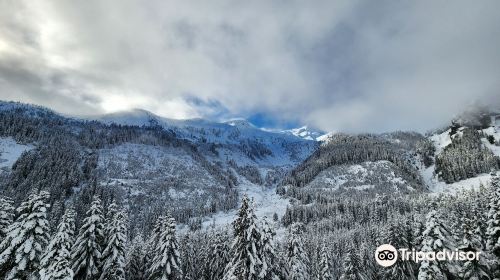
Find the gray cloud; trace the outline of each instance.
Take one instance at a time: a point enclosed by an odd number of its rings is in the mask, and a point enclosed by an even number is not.
[[[428,129],[441,125],[476,99],[491,100],[499,95],[500,57],[500,19],[496,14],[500,7],[499,1],[413,1],[409,2],[383,1],[164,1],[109,0],[32,2],[7,0],[0,2],[0,98],[41,104],[65,113],[91,114],[140,107],[164,116],[177,118],[246,116],[258,112],[273,116],[277,121],[296,120],[328,130],[359,131],[384,131],[398,129]]]

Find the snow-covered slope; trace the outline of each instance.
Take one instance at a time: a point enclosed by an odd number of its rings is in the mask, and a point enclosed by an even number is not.
[[[482,130],[482,131],[485,135],[493,137],[493,138],[495,142],[493,145],[488,139],[483,138],[482,140],[485,146],[489,148],[495,155],[500,157],[500,127],[498,126],[494,126],[487,128]]]
[[[253,203],[256,209],[255,214],[260,218],[267,218],[268,222],[272,220],[274,215],[281,219],[290,203],[288,199],[277,194],[274,188],[263,188],[262,186],[256,185],[247,181],[241,184],[237,187],[238,191],[241,195],[246,194],[249,198],[253,199]],[[213,226],[218,227],[226,227],[235,220],[237,213],[237,209],[221,212],[204,217],[202,224],[204,228]],[[238,206],[241,204],[241,201]]]
[[[416,143],[425,137],[417,133],[409,132],[397,132],[378,135],[372,134],[351,135],[338,133],[330,136],[327,141],[323,141],[321,145],[315,153],[291,172],[284,180],[284,187],[290,186],[294,188],[299,188],[313,195],[318,189],[339,192],[355,190],[363,191],[367,190],[377,192],[389,193],[422,190],[418,172],[414,164],[416,160],[413,156]]]
[[[317,146],[315,141],[304,139],[293,134],[268,131],[258,128],[246,120],[242,119],[236,119],[221,123],[200,119],[175,120],[161,117],[144,110],[134,110],[93,117],[91,118],[109,124],[113,123],[124,125],[147,126],[158,125],[167,130],[173,131],[177,137],[190,141],[199,147],[214,153],[206,153],[215,161],[222,161],[233,160],[239,165],[258,165],[263,167],[276,166],[290,166],[298,164],[313,152]]]
[[[282,131],[284,133],[296,136],[303,139],[310,140],[320,141],[325,134],[323,131],[312,129],[307,126],[303,126],[303,127],[286,130]]]
[[[0,169],[5,170],[9,170],[16,161],[21,155],[24,152],[29,150],[34,147],[31,145],[25,145],[17,143],[12,137],[8,137],[4,138],[0,138]]]
[[[152,121],[159,119],[161,118],[152,113],[145,110],[139,109],[135,109],[131,110],[118,112],[102,115],[87,117],[83,117],[85,118],[97,120],[108,124],[112,124],[112,123],[124,125],[132,125],[137,126],[150,125]]]
[[[213,175],[203,161],[190,151],[177,147],[154,146],[148,145],[126,143],[115,147],[99,150],[97,170],[103,178],[101,185],[106,188],[114,187],[119,193],[127,194],[127,198],[131,204],[145,207],[145,199],[150,205],[162,201],[177,209],[198,209],[212,205],[218,205],[226,200],[226,185]]]
[[[436,155],[440,153],[445,147],[452,143],[452,141],[450,135],[450,129],[438,134],[435,134],[429,137],[429,138],[433,143],[436,149]]]
[[[425,183],[431,192],[440,193],[444,192],[447,193],[455,193],[461,190],[473,189],[477,189],[482,185],[486,185],[490,182],[492,175],[491,173],[485,173],[476,175],[476,176],[448,184],[441,179],[439,177],[435,172],[435,164],[428,167],[421,166],[421,173]],[[479,129],[477,130],[485,136],[481,140],[483,146],[490,150],[495,156],[500,157],[500,132],[498,127],[494,126],[483,129]],[[451,144],[454,138],[461,137],[464,127],[457,128],[457,133],[450,137],[450,129],[443,132],[432,135],[429,138],[435,146],[435,156],[439,155],[445,148]],[[496,143],[492,143],[485,137],[492,136],[495,142]]]
[[[388,161],[378,161],[374,162],[365,162],[358,164],[333,166],[319,173],[312,182],[308,184],[308,187],[334,191],[353,189],[356,190],[366,190],[370,189],[375,191],[396,192],[406,192],[415,190],[410,185],[403,177],[400,170],[395,165]]]

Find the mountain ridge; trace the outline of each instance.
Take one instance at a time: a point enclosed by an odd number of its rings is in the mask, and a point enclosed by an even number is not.
[[[284,129],[268,129],[258,127],[246,119],[242,118],[235,118],[219,122],[201,118],[179,119],[174,119],[162,117],[144,109],[135,108],[135,109],[128,110],[105,114],[92,116],[81,116],[81,118],[89,120],[96,120],[110,124],[111,123],[126,125],[151,125],[151,122],[155,122],[167,129],[188,127],[207,128],[224,128],[225,125],[229,126],[244,130],[244,129],[253,130],[266,133],[284,134],[307,140],[311,140],[318,141],[318,138],[324,134],[322,131],[308,128],[308,126],[304,126],[297,128],[282,130]]]

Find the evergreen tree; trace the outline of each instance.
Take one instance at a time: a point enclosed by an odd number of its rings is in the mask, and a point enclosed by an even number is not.
[[[154,249],[158,243],[160,239],[160,237],[165,227],[165,225],[168,221],[167,220],[169,216],[165,215],[166,216],[159,216],[156,220],[150,237],[148,241],[150,245],[150,249]]]
[[[176,228],[175,219],[168,215],[165,217],[159,219],[163,222],[159,226],[160,231],[157,243],[154,249],[152,263],[149,273],[149,279],[154,280],[167,280],[182,279],[182,272],[180,269],[180,255],[178,250],[179,246],[176,237]]]
[[[40,262],[43,252],[43,248],[47,245],[49,238],[49,226],[46,212],[50,205],[46,203],[49,197],[48,192],[41,192],[38,194],[31,194],[26,201],[21,204],[17,209],[18,217],[14,223],[8,227],[5,238],[0,244],[0,276],[3,279],[37,279]]]
[[[369,244],[370,240],[379,240],[375,238],[373,239],[370,238],[359,244],[358,255],[360,259],[360,262],[364,276],[368,279],[372,279],[377,278],[378,273],[381,267],[374,262],[373,259],[374,253],[373,255],[373,250],[379,243],[377,242]]]
[[[208,280],[217,280],[221,279],[224,275],[224,269],[230,260],[229,250],[230,252],[230,245],[228,241],[229,235],[225,232],[219,231],[212,234],[211,239],[209,253],[208,257],[206,261],[205,275]]]
[[[496,176],[492,178],[491,185],[491,195],[489,204],[489,208],[486,233],[487,235],[487,242],[486,246],[489,251],[496,256],[497,260],[500,260],[500,177]]]
[[[102,253],[101,260],[102,264],[102,272],[99,279],[104,280],[104,279],[115,280],[121,280],[125,279],[125,274],[124,270],[125,266],[126,238],[127,231],[126,224],[126,214],[122,211],[124,210],[114,211],[114,212],[108,227],[108,233],[106,243],[105,241],[106,246]]]
[[[112,204],[111,202],[107,208],[106,206],[106,213],[104,216],[104,236],[105,244],[109,240],[111,235],[113,235],[114,230],[114,226],[115,216],[117,214],[118,210],[118,206],[113,200]]]
[[[487,190],[481,185],[479,191],[480,195],[475,199],[474,204],[471,205],[471,214],[473,225],[472,223],[473,229],[473,236],[472,240],[474,240],[480,244],[477,244],[478,248],[486,250],[487,236],[486,234],[487,230],[487,218],[489,202],[488,198],[486,194]]]
[[[198,279],[201,273],[198,271],[201,269],[196,262],[198,258],[203,257],[200,253],[201,246],[197,246],[197,237],[195,233],[189,232],[183,236],[180,240],[180,249],[181,253],[182,265],[181,269],[184,273],[183,276],[185,280]]]
[[[151,268],[153,264],[153,257],[154,257],[153,253],[157,246],[158,241],[159,237],[159,233],[161,232],[161,224],[159,224],[160,219],[164,219],[165,217],[164,216],[160,216],[156,221],[152,232],[150,236],[145,241],[145,252],[147,252],[144,257],[144,263],[146,268],[146,272],[145,273],[146,277],[144,278],[148,279],[149,273]],[[155,231],[157,230],[158,232],[158,237],[156,237]]]
[[[332,280],[333,278],[330,272],[330,268],[329,259],[327,251],[326,246],[323,246],[320,251],[320,258],[319,269],[317,279],[320,280]]]
[[[400,222],[393,222],[387,226],[387,229],[383,235],[385,238],[384,243],[390,244],[396,248],[407,248],[411,250],[413,246],[411,240],[411,228],[407,228],[407,224]],[[415,272],[414,263],[409,261],[403,262],[397,262],[392,266],[382,270],[383,276],[384,279],[405,280],[411,280],[415,279]]]
[[[8,227],[13,223],[14,219],[14,212],[13,201],[6,197],[0,197],[0,240],[4,239],[6,235]]]
[[[422,246],[422,252],[436,252],[444,250],[453,251],[454,247],[452,243],[452,237],[450,232],[443,219],[436,210],[431,210],[426,217],[426,228],[423,233]],[[447,279],[455,269],[447,263],[434,260],[423,260],[419,268],[418,279],[421,280]]]
[[[361,266],[361,262],[357,253],[354,248],[353,244],[348,245],[346,256],[344,256],[344,261],[343,266],[344,270],[342,274],[339,279],[342,280],[368,280],[368,277],[364,274],[363,269]]]
[[[473,280],[477,280],[490,279],[490,267],[487,261],[488,256],[487,256],[486,252],[482,252],[481,257],[477,260],[468,260],[461,264],[459,268],[459,277],[464,280],[468,279]],[[463,234],[461,244],[458,249],[465,252],[481,252],[481,241],[475,233],[475,226],[472,220],[468,217],[462,217],[462,230]]]
[[[309,279],[310,276],[308,267],[309,263],[309,259],[305,251],[303,240],[304,225],[300,223],[294,223],[290,228],[287,245],[287,259],[289,272],[288,279],[297,280],[305,279]]]
[[[261,237],[261,246],[262,265],[259,277],[266,280],[272,280],[279,279],[280,271],[277,262],[277,258],[275,250],[274,240],[275,233],[268,223],[266,218],[264,217],[262,224]]]
[[[100,262],[101,258],[102,246],[104,238],[103,211],[101,201],[99,197],[95,196],[87,213],[87,217],[83,220],[83,224],[80,230],[76,241],[72,251],[72,268],[76,279],[89,280],[94,279],[98,279],[100,272],[101,263]]]
[[[146,267],[147,267],[145,255],[146,255],[146,245],[143,239],[142,235],[138,234],[133,240],[129,249],[129,253],[127,254],[126,275],[126,279],[133,280],[141,280],[146,279]]]
[[[248,279],[246,280],[258,279],[262,265],[262,256],[261,239],[262,235],[258,226],[252,203],[246,195],[242,198],[242,204],[238,212],[238,216],[233,223],[234,235],[234,239],[231,250],[232,258],[230,262],[226,267],[223,280],[236,279]]]
[[[56,232],[50,242],[41,261],[41,272],[40,270],[41,280],[68,280],[73,279],[73,272],[71,268],[71,256],[70,252],[72,247],[75,230],[75,219],[76,213],[72,208],[68,208],[65,212],[61,219]]]

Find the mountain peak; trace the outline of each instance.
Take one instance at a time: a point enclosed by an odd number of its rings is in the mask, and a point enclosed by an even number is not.
[[[256,126],[251,123],[247,120],[242,118],[235,118],[237,119],[232,119],[228,121],[225,122],[226,124],[237,127],[242,128],[256,128]]]
[[[84,117],[88,119],[93,119],[107,123],[112,123],[124,125],[133,125],[140,126],[149,124],[151,120],[158,120],[162,118],[149,111],[142,109],[136,108],[132,108],[134,109],[125,110],[97,116]]]

